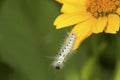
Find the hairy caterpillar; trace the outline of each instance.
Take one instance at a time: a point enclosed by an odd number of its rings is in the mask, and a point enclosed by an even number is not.
[[[70,35],[69,33],[67,40],[66,39],[65,43],[56,57],[54,62],[53,63],[53,67],[57,69],[61,69],[63,66],[63,62],[64,64],[65,60],[67,57],[71,52],[75,41],[76,35],[72,33]]]

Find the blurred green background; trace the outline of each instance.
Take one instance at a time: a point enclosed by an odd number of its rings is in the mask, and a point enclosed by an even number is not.
[[[90,37],[83,42],[78,50],[72,55],[70,59],[67,60],[63,69],[59,70],[55,70],[51,65],[51,64],[54,59],[54,57],[60,49],[61,43],[63,43],[66,33],[72,28],[57,30],[54,28],[53,23],[56,17],[60,14],[59,10],[60,10],[61,5],[53,0],[0,0],[0,80],[120,80],[120,47],[120,43],[119,34],[115,35],[106,34],[102,33],[97,35],[95,34]]]

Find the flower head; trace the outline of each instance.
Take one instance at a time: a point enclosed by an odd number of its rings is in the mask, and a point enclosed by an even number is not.
[[[56,19],[54,23],[57,29],[68,27],[74,25],[74,26],[71,32],[69,32],[76,35],[76,39],[73,47],[72,50],[76,50],[79,46],[83,40],[90,36],[91,34],[96,33],[100,33],[104,31],[106,33],[116,34],[119,30],[120,24],[120,0],[56,0],[62,4],[61,13]]]

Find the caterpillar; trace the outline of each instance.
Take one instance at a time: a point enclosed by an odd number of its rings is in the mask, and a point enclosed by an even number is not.
[[[55,61],[53,63],[53,67],[56,69],[61,69],[62,68],[65,61],[67,57],[68,55],[69,57],[69,55],[72,51],[73,46],[74,46],[76,35],[72,33],[70,34],[69,34],[64,44],[58,54],[55,58]]]

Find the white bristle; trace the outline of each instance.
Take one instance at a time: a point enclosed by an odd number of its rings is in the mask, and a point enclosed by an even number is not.
[[[75,41],[76,35],[74,34],[69,34],[69,37],[68,35],[67,39],[65,43],[56,57],[54,62],[53,65],[56,69],[61,69],[62,68],[66,58],[67,58],[67,57],[71,52]]]

